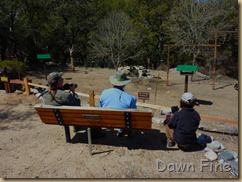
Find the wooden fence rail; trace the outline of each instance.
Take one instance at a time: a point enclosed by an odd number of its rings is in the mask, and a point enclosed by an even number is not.
[[[28,78],[24,78],[24,80],[15,80],[1,79],[1,81],[4,80],[5,87],[6,93],[10,93],[11,91],[10,83],[11,84],[22,84],[25,86],[25,90],[24,94],[28,96],[30,95],[30,86],[38,87],[43,88],[48,88],[48,86],[37,84],[29,82],[29,80]],[[224,118],[213,116],[202,114],[200,114],[202,120],[207,121],[213,121],[221,123],[225,123],[238,126],[238,120],[235,120]],[[136,105],[142,107],[150,108],[156,110],[166,110],[171,108],[169,107],[163,106],[146,103],[141,102],[137,102]],[[95,96],[94,91],[90,91],[89,94],[82,93],[76,92],[76,94],[80,96],[89,98],[89,100],[93,100],[94,103],[95,101],[95,99],[100,99],[100,95],[96,95]],[[5,81],[6,80],[8,81]]]

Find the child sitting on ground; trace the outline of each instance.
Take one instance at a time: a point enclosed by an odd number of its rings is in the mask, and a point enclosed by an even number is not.
[[[168,119],[167,120],[164,124],[167,137],[167,147],[171,147],[176,145],[177,143],[178,148],[184,151],[191,151],[202,150],[204,147],[200,145],[197,141],[196,131],[197,131],[199,124],[201,119],[199,113],[192,108],[199,103],[196,102],[196,98],[189,92],[187,92],[183,94],[181,98],[180,103],[181,110],[177,112],[175,112],[173,116]]]

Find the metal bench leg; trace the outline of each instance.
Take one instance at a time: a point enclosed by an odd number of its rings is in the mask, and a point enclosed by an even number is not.
[[[66,142],[69,143],[71,142],[70,131],[70,130],[69,126],[64,125],[66,126],[64,126],[65,130]]]
[[[91,128],[87,128],[88,140],[89,153],[92,157],[92,147],[91,134]]]

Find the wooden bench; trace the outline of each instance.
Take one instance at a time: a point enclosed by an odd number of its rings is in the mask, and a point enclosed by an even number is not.
[[[142,111],[135,109],[131,109],[121,110],[111,109],[96,107],[88,107],[66,106],[59,106],[41,105],[42,104],[34,106],[42,122],[46,124],[60,125],[64,126],[66,139],[66,142],[71,142],[70,131],[69,126],[83,126],[88,127],[88,136],[89,150],[91,153],[91,138],[90,127],[95,127],[116,128],[122,128],[131,131],[132,129],[149,130],[151,129],[153,112],[149,111]]]

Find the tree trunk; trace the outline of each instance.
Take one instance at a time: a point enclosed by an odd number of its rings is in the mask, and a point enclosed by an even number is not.
[[[74,61],[73,53],[74,51],[73,45],[69,50],[70,52],[70,57],[71,65],[71,69],[74,73],[75,72]]]
[[[195,65],[197,56],[199,55],[200,51],[199,50],[197,51],[193,51],[193,56],[192,65]],[[191,82],[195,80],[193,80],[193,76],[192,74],[190,81],[191,79]]]

